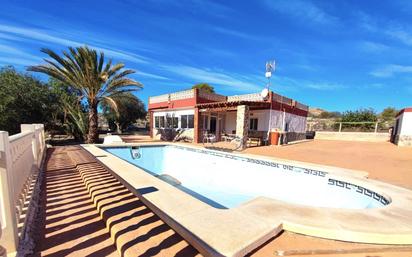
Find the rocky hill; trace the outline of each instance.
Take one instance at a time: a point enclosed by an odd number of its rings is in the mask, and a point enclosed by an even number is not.
[[[311,107],[309,108],[309,112],[308,116],[311,117],[317,117],[322,113],[326,111],[326,110],[319,108],[315,107]]]

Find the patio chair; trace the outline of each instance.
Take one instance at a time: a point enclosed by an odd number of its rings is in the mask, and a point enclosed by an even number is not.
[[[232,141],[235,137],[235,135],[231,135],[224,133],[221,135],[221,139],[223,139],[223,141],[228,142]]]
[[[216,142],[216,138],[215,134],[210,133],[207,131],[205,131],[203,135],[203,144],[210,143],[212,144]]]

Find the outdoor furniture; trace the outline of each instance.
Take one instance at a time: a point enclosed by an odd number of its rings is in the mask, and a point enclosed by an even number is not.
[[[205,131],[203,135],[203,144],[208,143],[212,143],[212,144],[216,142],[216,138],[215,134],[210,133],[207,131]]]
[[[232,141],[232,140],[237,136],[233,134],[229,134],[223,133],[225,134],[221,135],[221,139],[222,137],[223,141],[228,142]]]
[[[248,137],[248,138],[247,142],[248,146],[260,146],[262,141],[260,137]]]
[[[116,135],[109,135],[111,134],[107,135],[104,139],[103,145],[104,143],[104,145],[117,144],[124,144],[124,142],[121,138],[120,136]]]
[[[248,136],[248,141],[247,139],[248,146],[261,146],[263,141],[265,141],[265,139],[267,136],[267,132],[263,131],[249,131]]]

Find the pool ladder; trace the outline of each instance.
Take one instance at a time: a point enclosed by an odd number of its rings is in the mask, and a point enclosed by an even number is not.
[[[140,159],[142,157],[142,153],[141,152],[140,147],[136,146],[132,146],[130,149],[131,157],[134,159]]]

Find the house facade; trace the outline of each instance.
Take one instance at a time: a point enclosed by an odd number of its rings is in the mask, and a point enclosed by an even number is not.
[[[235,135],[246,139],[248,137],[256,137],[266,139],[269,131],[275,130],[298,134],[305,134],[306,120],[308,113],[308,106],[283,96],[270,92],[263,98],[260,93],[230,96],[226,96],[213,93],[209,93],[198,89],[193,89],[173,93],[150,97],[148,106],[150,118],[150,136],[153,138],[159,138],[169,140],[174,137],[178,132],[180,137],[185,137],[196,143],[202,142],[204,134],[214,134],[217,140],[221,140],[224,135]]]
[[[392,132],[391,139],[392,142],[400,146],[407,146],[412,147],[412,107],[408,107],[410,108],[405,108],[403,109],[397,114],[394,128]]]

